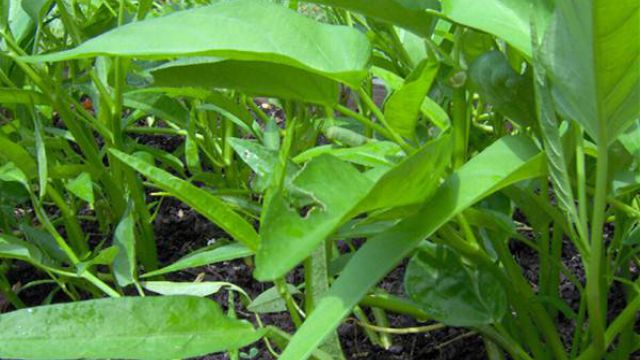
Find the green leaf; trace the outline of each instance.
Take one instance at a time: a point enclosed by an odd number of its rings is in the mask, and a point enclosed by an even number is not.
[[[136,157],[114,149],[110,149],[111,153],[121,161],[145,176],[157,186],[188,205],[227,232],[231,236],[236,240],[242,243],[252,250],[256,249],[258,244],[258,237],[252,225],[246,220],[236,213],[225,203],[216,196],[185,181]]]
[[[422,202],[434,192],[450,158],[450,136],[444,136],[427,144],[417,152],[389,170],[383,169],[382,176],[376,176],[375,180],[359,172],[352,166],[330,155],[321,155],[310,161],[305,167],[292,181],[292,186],[302,193],[311,197],[312,201],[297,209],[287,202],[286,194],[282,193],[271,201],[264,215],[261,228],[261,245],[257,253],[255,277],[262,280],[279,278],[311,254],[320,243],[332,234],[351,217],[360,213],[381,208],[401,206]],[[302,217],[300,211],[305,213]]]
[[[229,283],[223,282],[181,282],[159,281],[146,281],[141,283],[144,288],[155,293],[167,296],[172,295],[187,295],[201,297],[205,297],[216,293],[224,287],[229,285]]]
[[[366,68],[371,50],[367,37],[355,29],[318,23],[285,7],[265,1],[245,0],[235,0],[173,13],[167,16],[135,22],[117,28],[90,40],[73,49],[57,53],[23,58],[23,60],[33,62],[66,60],[105,55],[154,59],[181,56],[214,56],[231,60],[267,62],[291,66],[356,86],[366,75]]]
[[[435,320],[451,326],[479,326],[498,322],[504,315],[507,309],[507,302],[506,293],[500,282],[490,270],[480,266],[468,266],[464,264],[460,255],[445,246],[429,244],[420,249],[408,264],[405,274],[405,287],[407,294]]]
[[[536,18],[543,22],[548,20],[551,12],[551,7],[547,5],[547,0],[538,1],[534,3],[528,0],[486,0],[482,1],[470,0],[442,0],[442,11],[449,18],[457,23],[487,32],[501,38],[530,58],[532,57],[531,34],[531,19]]]
[[[26,12],[34,23],[40,23],[42,17],[46,14],[50,7],[52,0],[22,0],[21,5],[22,9]]]
[[[48,104],[48,101],[45,96],[41,93],[35,91],[29,90],[18,89],[10,88],[0,88],[0,103],[7,104],[39,105]]]
[[[118,284],[123,287],[131,284],[135,282],[137,273],[136,258],[136,244],[135,221],[130,204],[115,230],[113,241],[114,246],[118,249],[118,253],[115,258],[113,264],[113,270],[114,276]]]
[[[544,158],[532,142],[525,137],[506,137],[500,139],[453,173],[430,200],[426,202],[420,211],[371,239],[354,255],[331,288],[297,332],[281,356],[280,360],[294,360],[306,358],[321,342],[323,338],[337,327],[341,321],[370,289],[391,270],[423,240],[428,237],[454,216],[489,194],[518,181],[539,176],[544,173]]]
[[[213,264],[224,261],[239,259],[253,255],[253,252],[243,245],[238,243],[223,246],[210,250],[203,250],[197,251],[182,258],[170,265],[160,269],[152,271],[141,276],[143,278],[151,277],[190,268],[198,267]]]
[[[239,90],[249,95],[258,96],[278,97],[283,99],[304,101],[331,106],[337,104],[339,91],[337,82],[315,74],[291,66],[278,64],[253,61],[238,61],[215,58],[207,58],[197,57],[174,61],[152,70],[155,85],[166,87],[198,87]]]
[[[282,192],[274,196],[264,214],[260,230],[261,245],[256,255],[256,268],[254,275],[257,279],[264,280],[278,278],[296,265],[310,254],[322,240],[329,236],[344,220],[356,203],[363,198],[373,184],[358,172],[354,167],[331,156],[323,155],[312,160],[306,166],[291,182],[294,186],[313,198],[313,203],[308,204],[306,209],[297,209],[287,202],[286,193]],[[304,217],[299,216],[299,211],[305,211]]]
[[[362,0],[313,0],[310,2],[337,7],[341,7],[392,24],[405,28],[415,33],[424,37],[429,37],[435,22],[433,17],[424,11],[426,9],[437,9],[439,5],[437,1],[431,0],[380,0],[376,1]]]
[[[93,300],[31,308],[0,315],[0,336],[2,343],[0,354],[1,358],[44,359],[118,358],[123,359],[170,359],[200,356],[210,353],[243,347],[254,342],[263,335],[263,331],[256,331],[250,323],[226,317],[216,303],[203,298],[184,296],[163,297],[133,297]]]
[[[286,305],[278,291],[277,287],[274,286],[261,293],[248,305],[247,309],[255,313],[275,313],[287,311]],[[300,291],[294,286],[290,284],[286,284],[289,293],[293,295],[300,294]]]
[[[613,2],[605,0],[580,1],[575,0],[559,0],[552,20],[544,36],[541,48],[541,59],[547,70],[556,104],[561,112],[569,118],[578,121],[595,141],[608,144],[617,138],[640,114],[640,42],[640,25],[640,3],[635,0],[624,0]]]
[[[20,145],[10,140],[0,132],[0,150],[0,158],[4,159],[8,162],[12,162],[30,179],[35,178],[38,173],[38,169],[37,164],[29,152]]]
[[[83,172],[75,178],[66,183],[65,186],[69,191],[82,200],[88,202],[92,208],[93,207],[94,201],[93,183],[90,174],[86,172]]]
[[[535,114],[533,86],[530,80],[523,76],[515,72],[504,55],[497,51],[491,51],[480,56],[472,63],[469,69],[469,74],[474,87],[478,89],[479,94],[499,112],[524,127],[535,125]]]
[[[380,177],[364,199],[358,205],[356,213],[386,208],[397,207],[420,203],[424,201],[434,193],[447,166],[451,157],[451,139],[449,135],[445,135],[426,144],[417,152],[409,157]]]
[[[123,104],[128,107],[142,110],[150,114],[158,116],[159,118],[173,122],[179,126],[186,127],[189,117],[189,111],[177,100],[163,94],[155,92],[153,88],[138,90],[125,93],[123,97]]]
[[[43,264],[43,256],[40,250],[35,246],[17,238],[6,234],[0,234],[0,257],[20,260],[34,264]]]
[[[36,154],[38,170],[39,194],[41,200],[46,195],[47,185],[49,176],[48,173],[48,165],[44,131],[40,118],[36,115],[34,118],[34,131]]]
[[[278,154],[276,150],[271,150],[257,142],[243,139],[233,138],[226,139],[238,155],[253,171],[257,176],[256,182],[253,185],[257,191],[262,192],[267,188],[270,180],[275,168],[275,165],[278,160]],[[286,169],[286,177],[285,181],[288,186],[298,170],[298,166],[289,162]]]
[[[415,138],[415,130],[419,114],[424,100],[434,80],[439,68],[439,62],[431,60],[423,60],[409,76],[401,87],[392,94],[385,104],[384,113],[386,119],[389,125],[401,135],[410,139]]]
[[[330,146],[320,146],[312,148],[296,156],[293,160],[296,163],[303,163],[323,154],[327,154],[337,158],[354,164],[375,167],[385,166],[390,167],[394,165],[397,159],[402,153],[402,149],[395,143],[388,141],[372,141],[360,146],[346,148]]]

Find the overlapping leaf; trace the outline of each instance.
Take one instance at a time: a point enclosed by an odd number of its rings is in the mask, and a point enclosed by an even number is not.
[[[370,54],[370,46],[365,36],[356,30],[346,27],[321,24],[271,2],[258,0],[235,0],[174,13],[167,16],[131,23],[89,40],[74,49],[52,54],[29,57],[22,59],[31,62],[56,61],[106,55],[145,58],[169,58],[177,56],[215,56],[231,60],[268,62],[298,68],[356,86],[366,74],[365,70]]]
[[[296,334],[281,356],[282,360],[294,360],[307,358],[320,343],[324,335],[330,333],[370,289],[374,285],[421,242],[457,214],[489,194],[501,188],[522,180],[539,176],[545,172],[544,159],[531,141],[522,137],[505,137],[493,144],[454,173],[447,180],[431,199],[427,201],[419,212],[369,240],[351,259],[337,280]]]
[[[258,279],[274,279],[283,275],[308,256],[324,240],[337,230],[339,226],[356,214],[382,208],[389,208],[422,202],[433,193],[448,163],[450,156],[449,136],[444,136],[427,144],[419,151],[391,169],[385,168],[378,176],[369,177],[359,172],[351,165],[332,156],[324,155],[314,158],[292,181],[292,186],[302,193],[308,195],[311,201],[298,210],[287,201],[285,192],[273,199],[266,211],[261,228],[261,244],[256,257],[256,270],[254,274]]]

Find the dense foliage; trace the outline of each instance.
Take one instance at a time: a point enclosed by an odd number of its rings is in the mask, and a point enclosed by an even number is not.
[[[306,3],[259,0],[207,1],[97,0],[0,0],[0,298],[5,304],[0,320],[0,358],[186,358],[224,351],[233,359],[253,357],[257,348],[285,360],[345,358],[335,329],[351,315],[377,346],[390,346],[389,333],[428,331],[446,326],[469,328],[482,336],[490,359],[627,359],[640,350],[637,322],[640,305],[640,3],[636,0],[379,0],[319,0]],[[164,198],[176,198],[216,225],[226,235],[172,263],[161,263],[153,224]],[[252,268],[255,280],[273,284],[255,299],[233,282],[176,281],[175,272],[241,259]],[[515,243],[530,248],[539,264],[536,276],[526,276],[510,250]],[[405,266],[403,294],[388,294],[377,283],[401,263]],[[261,321],[262,313],[287,312],[297,329],[292,334]],[[389,328],[387,313],[411,315],[426,325],[408,329]],[[47,286],[42,304],[25,303],[23,291]],[[12,283],[10,274],[26,264],[36,270],[35,277]],[[575,286],[578,304],[570,304],[559,288],[561,278]],[[567,248],[579,253],[578,273],[561,260]],[[176,147],[155,146],[146,139],[160,136],[178,141]],[[228,304],[217,304],[210,295],[228,292]],[[303,282],[291,283],[289,274],[302,267]],[[569,337],[559,331],[560,320],[572,323]]]

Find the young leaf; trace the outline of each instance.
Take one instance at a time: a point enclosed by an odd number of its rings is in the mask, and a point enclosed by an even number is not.
[[[170,359],[200,356],[210,353],[243,347],[254,342],[263,335],[264,331],[256,331],[250,323],[226,317],[216,303],[203,298],[184,296],[163,297],[130,297],[93,300],[31,308],[0,315],[0,337],[2,341],[0,357],[5,358],[36,359],[50,358],[65,359],[98,358],[143,359]]]
[[[445,246],[430,244],[421,248],[408,264],[405,274],[405,287],[408,295],[428,313],[433,319],[451,326],[479,326],[499,322],[507,309],[507,300],[505,291],[500,282],[491,271],[480,266],[471,267],[464,264],[459,254]]]
[[[523,137],[506,137],[497,141],[450,176],[432,198],[426,202],[420,211],[386,231],[370,239],[352,258],[324,297],[296,334],[280,357],[281,360],[295,360],[305,358],[320,344],[323,338],[337,327],[341,321],[370,289],[374,285],[421,242],[457,214],[489,194],[518,181],[539,176],[544,173],[544,159],[531,141]]]
[[[86,172],[83,172],[75,178],[66,183],[65,186],[69,191],[82,200],[88,202],[91,207],[93,207],[94,201],[93,183],[90,174]]]
[[[137,273],[136,258],[136,245],[135,220],[131,210],[131,204],[115,229],[113,244],[119,250],[113,262],[113,270],[114,276],[118,284],[123,287],[131,284],[135,282]]]
[[[258,237],[252,225],[239,215],[230,209],[228,205],[212,194],[172,175],[171,174],[148,163],[136,157],[114,149],[110,149],[113,155],[123,162],[151,180],[157,186],[190,206],[226,231],[229,234],[236,240],[242,243],[252,250],[257,248],[258,241]]]
[[[291,66],[356,86],[365,76],[371,49],[367,38],[355,29],[318,23],[285,7],[267,1],[235,0],[173,13],[167,16],[135,22],[117,28],[90,40],[73,49],[57,53],[23,58],[23,60],[33,62],[66,60],[104,55],[146,58],[172,58],[178,56],[214,56],[232,60],[267,62]]]
[[[407,79],[402,87],[395,91],[387,101],[384,108],[384,114],[389,125],[401,135],[410,139],[414,138],[416,125],[423,101],[434,80],[439,68],[439,62],[428,59],[420,63]]]
[[[274,313],[287,311],[286,305],[278,291],[277,287],[271,287],[259,295],[248,305],[247,309],[256,313]],[[293,295],[301,293],[295,286],[290,284],[287,284],[288,292]]]
[[[253,255],[253,252],[243,245],[238,243],[234,243],[209,250],[197,251],[182,258],[170,265],[160,269],[152,271],[141,276],[143,278],[151,277],[190,268],[198,267],[213,264],[224,261],[239,259]]]

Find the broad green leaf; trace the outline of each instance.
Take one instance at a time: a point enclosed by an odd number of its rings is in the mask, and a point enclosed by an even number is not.
[[[118,284],[123,287],[131,284],[135,282],[137,273],[136,252],[136,242],[135,221],[131,206],[130,205],[117,226],[114,233],[113,242],[114,246],[118,249],[118,253],[115,258],[113,264],[113,270],[114,276]]]
[[[611,143],[640,115],[640,27],[640,3],[636,0],[622,0],[618,1],[598,0],[583,1],[575,0],[558,0],[556,11],[544,36],[540,50],[541,59],[547,71],[555,102],[561,112],[569,118],[579,122],[596,143]],[[539,32],[545,28],[538,26]]]
[[[470,0],[442,0],[442,11],[447,17],[455,22],[486,32],[501,38],[530,58],[532,57],[531,34],[531,20],[536,19],[542,22],[547,21],[550,16],[551,8],[548,4],[548,0],[537,1],[533,3],[528,0],[486,0],[482,1]]]
[[[530,80],[523,76],[515,72],[504,55],[497,51],[491,51],[480,56],[472,63],[469,69],[470,78],[474,86],[478,90],[479,94],[499,112],[508,117],[517,123],[525,127],[535,125],[535,113],[533,86]]]
[[[286,305],[278,291],[277,287],[274,286],[266,290],[256,297],[247,307],[248,310],[257,313],[274,313],[287,311]],[[288,291],[291,295],[300,294],[300,291],[294,286],[290,284],[286,284]]]
[[[213,56],[234,60],[267,62],[291,66],[356,86],[366,75],[366,68],[371,50],[370,45],[365,36],[357,30],[346,27],[318,23],[285,7],[265,1],[247,0],[235,0],[173,13],[163,17],[143,20],[122,26],[90,40],[73,49],[52,54],[23,58],[31,62],[56,61],[106,55],[154,59],[181,56]]]
[[[430,200],[426,202],[420,211],[371,239],[355,254],[327,293],[301,327],[280,357],[281,360],[295,360],[307,358],[327,334],[334,330],[366,293],[372,287],[390,271],[423,240],[428,237],[454,216],[489,194],[511,184],[525,179],[537,177],[544,173],[544,158],[530,140],[523,137],[505,137],[496,142],[472,159],[451,175]]]
[[[238,259],[253,255],[253,252],[243,245],[238,243],[222,246],[214,249],[197,251],[178,260],[172,264],[162,268],[145,274],[140,277],[144,278],[151,277],[181,270],[213,264],[220,262]]]
[[[178,60],[164,65],[151,71],[155,85],[165,87],[199,87],[238,90],[253,96],[261,96],[276,97],[284,99],[304,101],[331,106],[336,104],[338,100],[338,83],[334,81],[318,75],[292,66],[254,61],[238,61],[215,58],[202,58],[198,57]]]
[[[111,148],[111,153],[121,161],[145,176],[157,186],[188,205],[224,230],[236,240],[242,243],[252,250],[257,248],[258,241],[258,237],[252,225],[246,220],[236,213],[225,203],[216,196],[185,181],[136,157]]]
[[[45,96],[41,93],[32,90],[28,90],[9,88],[0,88],[0,103],[5,104],[15,104],[34,105],[38,105],[47,104],[48,102]]]
[[[314,202],[298,210],[288,203],[285,192],[275,195],[265,212],[260,230],[261,244],[256,256],[256,269],[253,276],[261,280],[274,279],[283,275],[309,255],[327,237],[342,223],[355,204],[363,198],[372,185],[371,181],[359,173],[354,167],[331,156],[323,155],[312,160],[292,181],[292,185],[312,197]],[[300,216],[299,211],[305,212],[304,217]]]
[[[86,172],[83,172],[75,178],[66,183],[65,186],[69,191],[82,200],[88,202],[92,207],[94,203],[94,199],[93,184],[90,174]]]
[[[188,358],[245,346],[254,342],[263,335],[263,331],[256,331],[250,323],[226,317],[218,305],[207,299],[185,296],[170,296],[166,297],[130,297],[93,300],[31,308],[0,315],[0,336],[2,343],[0,354],[1,358],[44,359],[118,358],[123,359],[165,359]]]
[[[420,108],[423,114],[429,118],[434,124],[443,130],[449,127],[450,121],[448,114],[441,106],[432,99],[426,96],[425,96]],[[374,66],[371,70],[372,73],[383,81],[388,89],[395,91],[401,88],[404,83],[404,79],[394,73],[379,67]]]
[[[288,203],[284,193],[274,198],[266,210],[261,227],[261,245],[256,256],[256,270],[254,274],[258,279],[275,279],[283,275],[308,256],[326,239],[351,217],[360,213],[381,208],[401,206],[422,202],[434,192],[450,158],[450,136],[444,136],[427,144],[417,152],[389,170],[383,169],[381,176],[369,177],[357,171],[353,166],[328,155],[322,155],[311,160],[305,167],[292,181],[292,187],[311,197],[313,201],[297,208]]]
[[[439,68],[439,63],[432,60],[423,60],[410,75],[402,86],[392,94],[385,104],[384,113],[386,119],[389,125],[401,135],[410,139],[415,138],[415,129],[422,104],[434,80]]]
[[[417,152],[381,176],[365,198],[358,204],[357,213],[385,208],[397,207],[424,202],[427,197],[434,193],[445,170],[449,163],[452,148],[449,135],[445,135],[426,144]]]
[[[439,6],[437,1],[431,0],[378,0],[374,1],[366,0],[311,0],[311,2],[336,7],[341,7],[392,24],[405,28],[415,33],[424,37],[429,37],[431,33],[434,22],[434,18],[425,11],[425,9],[437,9]]]
[[[498,322],[504,315],[507,309],[507,302],[506,293],[500,282],[490,270],[479,266],[468,266],[464,264],[460,255],[445,246],[430,244],[421,248],[408,264],[405,274],[405,286],[407,293],[415,303],[419,304],[433,319],[451,326],[480,326]]]
[[[204,297],[217,293],[224,287],[229,285],[229,283],[223,282],[181,282],[159,281],[147,281],[140,283],[144,288],[155,293],[167,296],[174,295],[184,295]]]

